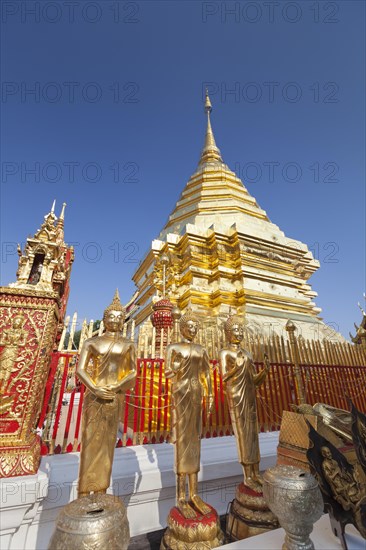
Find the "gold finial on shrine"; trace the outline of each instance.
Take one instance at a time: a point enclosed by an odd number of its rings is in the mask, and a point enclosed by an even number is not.
[[[64,202],[62,206],[62,209],[59,217],[57,223],[57,233],[56,242],[60,243],[63,242],[64,238],[64,218],[66,203]]]
[[[66,203],[64,202],[62,206],[62,209],[59,217],[57,223],[57,227],[59,231],[62,230],[63,230],[64,224],[64,220]],[[62,232],[62,236],[63,238],[63,234]]]
[[[209,97],[208,90],[206,87],[205,107],[205,113],[208,114],[212,112],[212,105]]]
[[[59,220],[64,220],[64,216],[66,204],[65,201],[62,206],[62,208],[59,218]]]
[[[210,118],[210,114],[212,111],[212,106],[210,98],[207,89],[206,90],[205,105],[204,109],[207,116],[207,127],[205,141],[200,160],[200,165],[209,162],[223,162],[220,151],[216,144],[211,125]]]
[[[56,199],[54,199],[52,204],[51,209],[44,217],[44,223],[49,224],[49,225],[54,224],[57,218],[54,212],[55,211]]]

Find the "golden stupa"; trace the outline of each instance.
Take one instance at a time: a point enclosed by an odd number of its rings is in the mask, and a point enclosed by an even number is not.
[[[342,342],[344,338],[324,323],[319,315],[321,310],[312,300],[317,294],[307,282],[319,266],[306,244],[285,235],[278,226],[271,222],[266,213],[249,193],[241,181],[224,162],[215,141],[210,119],[212,108],[209,96],[206,92],[205,111],[207,118],[207,127],[204,145],[197,169],[189,180],[158,238],[152,241],[151,248],[134,274],[133,279],[138,289],[134,317],[138,326],[148,321],[159,289],[157,271],[162,254],[170,257],[170,274],[166,281],[166,294],[182,311],[188,306],[205,320],[210,319],[216,322],[225,318],[231,310],[243,317],[249,330],[253,333],[284,335],[286,322],[290,318],[297,326],[298,334],[307,339],[331,338]]]

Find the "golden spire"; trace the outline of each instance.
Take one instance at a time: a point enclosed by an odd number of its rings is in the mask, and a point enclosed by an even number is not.
[[[58,243],[59,243],[63,242],[64,238],[64,215],[65,211],[66,203],[63,203],[62,209],[60,215],[58,219],[56,229],[57,227],[57,237],[56,239]]]
[[[62,208],[59,219],[60,221],[61,219],[64,220],[64,214],[66,205],[65,201],[62,206]]]
[[[60,215],[58,219],[57,227],[62,228],[64,227],[64,219],[66,203],[64,202],[62,206],[62,209]]]
[[[53,223],[57,220],[56,216],[54,212],[55,208],[56,200],[55,198],[52,204],[50,212],[45,215],[44,218],[45,222],[49,222],[51,219],[53,222]]]
[[[223,162],[220,151],[216,144],[211,125],[210,118],[210,114],[212,110],[211,102],[208,94],[208,90],[206,89],[205,107],[204,108],[205,112],[207,115],[207,128],[204,146],[202,151],[199,165],[209,162]]]

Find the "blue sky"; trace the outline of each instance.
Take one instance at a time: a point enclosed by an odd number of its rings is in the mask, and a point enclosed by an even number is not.
[[[118,285],[123,301],[127,301],[135,289],[130,277],[167,218],[187,180],[195,170],[204,139],[205,125],[202,102],[203,88],[208,84],[214,109],[212,119],[216,140],[226,163],[235,170],[273,222],[289,236],[307,243],[322,265],[310,280],[324,319],[346,335],[361,318],[357,305],[365,289],[365,6],[364,2],[212,2],[186,1],[78,2],[71,6],[66,2],[28,2],[2,2],[1,238],[2,242],[1,283],[5,285],[15,280],[17,258],[14,245],[38,228],[55,197],[57,214],[64,200],[67,204],[65,226],[66,241],[76,243],[68,312],[78,311],[81,317],[99,318]]]

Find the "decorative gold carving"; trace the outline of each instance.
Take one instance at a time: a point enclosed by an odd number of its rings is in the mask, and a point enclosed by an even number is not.
[[[313,412],[309,414],[310,410],[308,408],[306,413],[299,413],[287,411],[283,411],[277,453],[277,463],[283,465],[291,465],[309,471],[309,464],[306,455],[309,445],[308,429],[306,423],[307,420],[317,431],[322,436],[332,443],[335,447],[340,448],[344,447],[344,443],[337,433],[323,422],[322,417],[318,414],[310,407]],[[347,447],[344,451],[344,453],[353,465],[358,461],[353,447]]]
[[[54,213],[55,202],[51,210],[45,217],[43,224],[33,237],[27,237],[24,253],[18,244],[19,261],[16,282],[5,288],[0,288],[0,345],[2,349],[0,355],[0,445],[1,449],[0,476],[21,475],[35,473],[38,467],[40,451],[40,441],[34,434],[37,419],[42,403],[51,355],[56,338],[59,318],[64,315],[68,294],[68,281],[73,260],[73,249],[67,247],[64,241],[64,204],[58,221]]]
[[[168,528],[162,540],[160,550],[208,550],[222,545],[224,541],[224,536],[220,527],[219,519],[215,511],[213,511],[210,518],[201,517],[199,521],[191,521],[182,522],[179,517],[178,521],[170,515],[168,517]]]
[[[283,262],[292,265],[297,263],[294,259],[287,257],[270,250],[265,250],[258,248],[243,245],[241,249],[244,253],[245,252],[256,255],[257,256],[261,256],[271,260],[275,260]]]
[[[36,297],[42,299],[56,299],[59,297],[57,293],[53,291],[40,290],[30,287],[20,289],[12,287],[0,287],[1,289],[2,300],[6,299],[7,295],[11,301],[11,296],[15,296],[19,297],[19,301],[23,305],[32,306],[32,300],[28,298]],[[9,301],[9,305],[14,302]]]
[[[278,523],[277,519],[269,509],[263,497],[262,492],[258,492],[251,489],[242,482],[236,489],[235,498],[231,504],[227,520],[226,531],[229,541],[235,540],[239,540],[259,534],[278,527]]]
[[[33,471],[38,468],[38,463],[37,456],[35,456],[31,454],[23,454],[21,458],[22,467],[23,471],[35,472]]]
[[[307,422],[310,444],[307,455],[311,468],[319,484],[323,498],[325,511],[329,513],[331,525],[334,534],[339,537],[343,548],[347,548],[344,534],[346,525],[351,522],[359,531],[363,538],[366,538],[366,485],[364,481],[364,475],[362,481],[358,471],[359,461],[354,466],[348,461],[342,449],[338,449],[317,431]],[[352,429],[355,446],[359,443],[359,433],[354,423]],[[352,414],[354,422],[359,413],[352,403]],[[362,471],[365,467],[361,462]]]
[[[354,344],[361,345],[365,350],[366,348],[366,313],[362,307],[360,303],[358,303],[358,306],[363,316],[360,325],[355,324],[354,322],[354,326],[356,330],[356,334],[354,337],[350,332],[349,335],[351,339],[351,340]],[[366,301],[366,294],[364,294],[364,297]]]
[[[23,314],[18,314],[8,321],[12,325],[8,328],[2,328],[2,332],[0,336],[0,346],[4,347],[0,355],[0,380],[1,394],[4,394],[7,388],[10,377],[13,372],[15,363],[22,361],[18,356],[19,348],[25,346],[27,339],[27,333],[23,328],[24,322],[24,318]],[[17,369],[18,373],[23,369]]]
[[[17,281],[9,286],[16,288],[33,288],[38,291],[46,291],[51,292],[56,290],[61,299],[66,292],[64,299],[67,300],[68,287],[64,283],[68,281],[72,264],[74,257],[72,248],[68,248],[64,241],[64,212],[66,204],[64,204],[58,221],[54,213],[55,202],[54,201],[51,211],[44,217],[44,221],[33,237],[28,237],[26,243],[23,253],[18,244],[19,260],[17,274]]]
[[[13,470],[15,465],[18,461],[18,457],[13,455],[6,455],[0,458],[1,462],[1,468],[3,472],[7,475]]]
[[[352,509],[355,510],[360,501],[366,496],[366,492],[364,487],[362,488],[357,474],[357,470],[349,471],[343,468],[340,463],[333,459],[330,449],[326,446],[321,447],[321,454],[323,458],[321,466],[324,476],[330,487],[334,498],[346,510]]]
[[[7,372],[3,375],[1,388],[2,404],[0,411],[0,446],[1,450],[0,477],[30,474],[37,472],[40,453],[40,442],[33,432],[42,402],[39,396],[43,396],[53,344],[57,330],[58,310],[57,300],[48,293],[38,292],[34,293],[21,289],[0,288],[0,327],[3,333],[2,341],[4,346],[0,360],[5,363]]]
[[[13,446],[3,447],[1,439],[0,440],[0,477],[10,477],[33,474],[37,472],[40,459],[40,442],[38,436],[33,435],[28,442],[28,446]]]

